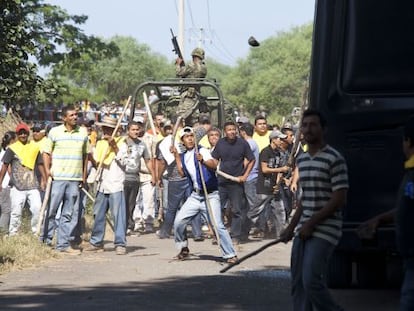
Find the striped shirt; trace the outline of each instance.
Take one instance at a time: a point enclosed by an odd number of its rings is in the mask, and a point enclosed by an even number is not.
[[[44,142],[43,151],[44,152],[51,154],[52,160],[51,172],[54,180],[66,180],[81,181],[83,174],[83,156],[87,154],[88,148],[88,136],[85,128],[77,126],[73,131],[69,132],[64,125],[60,125],[51,129],[48,135],[48,139]]]
[[[333,192],[341,189],[345,189],[349,188],[346,162],[340,153],[329,145],[327,145],[313,156],[306,152],[299,155],[297,159],[297,164],[299,171],[299,182],[303,192],[301,203],[303,208],[303,212],[299,223],[296,229],[296,233],[298,232],[303,223],[307,221],[316,212],[322,209],[330,199]],[[342,234],[342,211],[338,209],[335,214],[326,219],[315,227],[312,236],[324,239],[335,245],[337,244]]]

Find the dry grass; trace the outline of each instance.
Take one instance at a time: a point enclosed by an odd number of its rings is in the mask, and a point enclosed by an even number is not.
[[[14,270],[18,270],[30,267],[36,267],[40,265],[46,260],[63,258],[62,256],[51,248],[40,242],[38,237],[30,233],[30,212],[25,208],[22,215],[22,223],[19,234],[14,236],[9,237],[0,233],[0,275]],[[89,241],[93,225],[92,205],[88,202],[86,209],[83,226],[83,235],[82,237],[84,241]],[[107,224],[105,234],[105,241],[113,241],[114,236],[112,231]]]
[[[4,236],[1,237],[0,248],[0,274],[14,270],[37,266],[45,260],[58,257],[58,255],[50,248],[41,243],[37,237],[29,233],[23,233],[18,235],[10,237]]]

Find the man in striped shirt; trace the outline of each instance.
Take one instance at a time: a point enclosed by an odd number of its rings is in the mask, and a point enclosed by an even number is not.
[[[88,137],[86,129],[77,125],[78,112],[73,105],[63,106],[62,113],[63,124],[51,129],[44,145],[43,154],[44,165],[47,177],[53,178],[50,198],[50,202],[45,222],[43,241],[50,246],[56,226],[55,219],[58,210],[61,204],[61,212],[57,229],[56,250],[64,253],[73,254],[80,254],[80,250],[72,248],[70,244],[71,240],[71,235],[78,223],[79,213],[79,186],[86,181],[86,169],[88,146]]]
[[[294,310],[343,310],[333,301],[326,284],[326,270],[331,256],[341,236],[342,230],[342,222],[341,209],[346,203],[347,191],[349,187],[348,182],[347,167],[344,159],[340,153],[325,143],[323,136],[326,123],[321,113],[315,110],[308,110],[303,113],[301,130],[308,145],[308,151],[297,158],[297,168],[299,172],[299,183],[303,190],[303,195],[290,224],[281,235],[282,240],[286,242],[293,238],[291,261],[292,291]]]

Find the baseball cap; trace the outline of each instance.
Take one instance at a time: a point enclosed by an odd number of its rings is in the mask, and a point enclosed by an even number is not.
[[[248,118],[244,116],[242,116],[238,118],[237,123],[248,123],[250,122]]]
[[[21,131],[21,130],[25,130],[26,132],[30,132],[28,125],[26,123],[22,122],[23,123],[19,123],[16,127],[16,128],[15,132],[17,133]]]
[[[286,139],[287,137],[287,135],[282,133],[282,132],[278,130],[274,130],[270,133],[269,138],[270,139],[278,138],[282,139]]]
[[[185,135],[190,134],[194,134],[194,132],[192,128],[188,126],[187,126],[182,129],[180,131],[179,136],[181,140]]]

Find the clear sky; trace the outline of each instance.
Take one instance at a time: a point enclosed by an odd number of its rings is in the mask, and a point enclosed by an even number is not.
[[[259,41],[275,35],[280,31],[286,31],[292,27],[313,21],[314,7],[314,0],[257,0],[253,1],[243,0],[185,0],[185,27],[184,58],[188,60],[192,49],[200,43],[200,28],[204,28],[204,38],[202,44],[206,51],[206,55],[224,64],[236,65],[237,59],[247,57],[250,48],[246,41],[252,35]],[[170,27],[178,34],[178,0],[45,0],[45,2],[59,6],[67,10],[71,14],[83,14],[89,17],[87,23],[82,26],[86,34],[91,34],[105,38],[109,38],[115,35],[132,36],[140,43],[148,44],[152,51],[165,55],[170,60],[175,59],[171,44]]]

